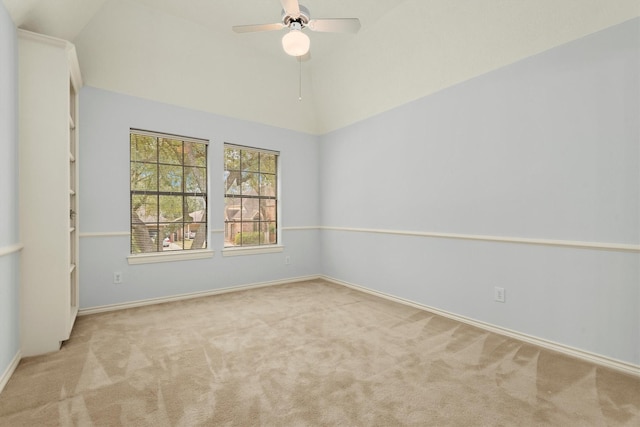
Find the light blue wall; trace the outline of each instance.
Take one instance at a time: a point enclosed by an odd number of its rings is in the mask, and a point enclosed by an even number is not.
[[[496,236],[522,238],[630,244],[640,243],[640,175],[639,128],[640,20],[636,19],[519,62],[319,138],[86,87],[81,92],[80,194],[81,198],[81,308],[85,308],[311,275],[321,274],[527,334],[640,365],[640,256],[635,252],[420,237],[331,229],[337,227]],[[210,139],[211,217],[213,259],[130,266],[125,261],[129,251],[129,236],[90,236],[94,233],[128,233],[128,128],[133,127]],[[223,219],[222,178],[222,144],[226,142],[273,149],[282,151],[282,211],[284,253],[227,258],[221,256]],[[507,302],[503,304],[492,301],[494,285],[506,288]],[[124,285],[111,284],[114,270],[124,272]],[[284,255],[292,255],[293,265],[284,265]]]
[[[4,5],[0,1],[0,198],[0,252],[4,253],[18,244],[18,116],[17,38],[16,29]],[[3,374],[19,350],[19,252],[13,252],[0,256],[0,376]]]
[[[323,226],[613,243],[640,244],[640,154],[639,150],[640,106],[640,19],[635,19],[479,77],[321,137],[321,221]],[[322,272],[328,276],[517,331],[640,365],[640,263],[638,253],[478,241],[443,239],[327,229],[322,231]],[[492,301],[494,285],[506,288],[507,302],[503,304]]]
[[[80,294],[81,308],[85,308],[134,301],[319,274],[319,262],[318,153],[317,137],[118,94],[90,87],[81,89],[80,142]],[[92,233],[129,232],[129,131],[130,127],[201,138],[210,140],[209,153],[210,190],[209,194],[211,239],[210,248],[217,252],[213,259],[195,260],[128,266],[129,236],[91,236]],[[286,252],[223,258],[221,251],[223,244],[223,146],[225,142],[280,151],[282,242]],[[123,273],[124,283],[119,285],[112,284],[115,270]],[[286,266],[284,260],[288,254],[293,262]]]

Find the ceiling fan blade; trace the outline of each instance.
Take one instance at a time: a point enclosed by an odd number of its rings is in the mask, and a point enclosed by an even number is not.
[[[332,32],[353,33],[357,33],[361,26],[360,22],[358,18],[336,18],[332,19],[311,19],[307,25],[310,30],[320,32]]]
[[[232,26],[232,30],[237,33],[257,32],[272,31],[279,30],[285,27],[283,23],[276,23],[272,24],[268,24],[246,25],[242,25]]]
[[[281,0],[281,3],[284,10],[286,14],[294,18],[294,19],[300,16],[300,9],[298,0]]]

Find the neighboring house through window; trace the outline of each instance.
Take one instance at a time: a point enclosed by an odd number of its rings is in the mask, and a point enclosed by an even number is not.
[[[203,249],[207,248],[207,149],[208,141],[204,140],[146,131],[130,129],[130,202],[131,254]]]
[[[278,152],[229,144],[225,144],[224,151],[224,169],[225,203],[224,211],[225,225],[225,247],[251,246],[273,245],[277,244],[278,226],[277,218],[278,204],[277,180],[278,160]]]

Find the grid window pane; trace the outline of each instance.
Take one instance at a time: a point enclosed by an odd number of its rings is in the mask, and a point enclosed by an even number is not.
[[[169,221],[174,222],[176,221],[183,222],[183,200],[182,196],[173,196],[159,195],[160,221]]]
[[[265,234],[265,244],[276,244],[277,242],[277,229],[276,222],[274,221],[272,222],[264,222],[263,225],[265,228],[264,232]]]
[[[134,190],[144,190],[154,192],[158,190],[158,175],[157,164],[153,163],[149,163],[131,162],[131,169],[130,173],[131,189]]]
[[[185,214],[186,212],[185,222],[206,222],[207,218],[206,219],[207,207],[206,198],[201,196],[187,196],[184,198],[185,202]]]
[[[182,192],[183,166],[175,166],[159,164],[159,188],[161,192]]]
[[[259,174],[259,190],[261,196],[274,197],[276,196],[276,174]]]
[[[206,191],[206,169],[199,167],[190,167],[184,169],[185,177],[185,192],[190,193],[201,193]]]
[[[189,142],[184,142],[184,166],[197,166],[205,168],[207,164],[206,151],[206,147],[202,144],[195,143]]]
[[[174,251],[183,249],[183,242],[181,234],[181,228],[179,224],[173,223],[160,223],[160,234],[162,237],[162,251]]]
[[[181,165],[183,164],[183,142],[175,139],[160,138],[159,143],[158,149],[159,153],[159,163]]]
[[[225,247],[240,246],[253,246],[277,244],[277,206],[278,202],[277,185],[277,154],[254,149],[235,146],[225,146],[224,163],[225,209],[224,213],[225,223]]]
[[[250,198],[242,197],[241,220],[244,221],[250,221],[259,220],[259,199],[255,198]],[[249,229],[250,232],[253,229]]]
[[[260,214],[261,212],[260,219],[263,221],[276,221],[276,201],[272,199],[261,199],[260,202]]]
[[[133,222],[154,223],[158,222],[158,199],[156,195],[133,195],[131,203],[131,211]]]
[[[261,153],[261,166],[260,168],[261,172],[265,173],[276,174],[276,155],[272,154]]]
[[[242,177],[241,194],[246,195],[257,196],[259,187],[259,174],[250,172],[242,172],[241,177]]]
[[[225,171],[240,171],[240,150],[233,148],[225,148]]]
[[[149,136],[130,134],[131,161],[148,162],[157,162],[157,138]]]
[[[241,170],[244,171],[251,171],[255,172],[259,171],[260,164],[259,160],[260,158],[260,154],[258,151],[248,150],[241,150],[240,156]]]
[[[207,146],[206,142],[182,141],[179,137],[151,136],[145,131],[139,134],[132,130],[130,136],[131,165],[130,169],[131,191],[131,253],[140,253],[202,249],[207,247]]]

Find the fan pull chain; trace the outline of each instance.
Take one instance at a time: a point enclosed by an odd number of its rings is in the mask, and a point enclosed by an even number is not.
[[[297,57],[299,64],[299,101],[303,100],[302,99],[302,84],[301,79],[302,81],[301,62],[301,56],[299,56]]]

